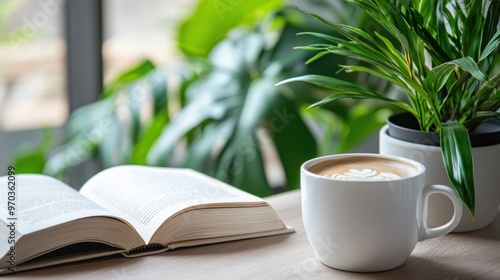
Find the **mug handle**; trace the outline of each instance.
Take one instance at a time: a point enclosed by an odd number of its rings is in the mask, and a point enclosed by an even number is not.
[[[458,194],[455,189],[442,185],[438,185],[428,185],[424,188],[423,193],[423,203],[422,224],[420,225],[419,240],[420,241],[431,238],[446,234],[453,230],[457,226],[460,221],[462,214],[463,208],[462,203],[458,196]],[[454,208],[454,212],[453,216],[449,222],[441,226],[433,228],[428,228],[428,202],[430,196],[437,193],[443,194],[450,198],[453,204]]]

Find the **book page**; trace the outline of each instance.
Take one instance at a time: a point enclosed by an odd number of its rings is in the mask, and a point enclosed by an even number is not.
[[[103,171],[91,178],[81,189],[80,193],[107,209],[125,219],[134,226],[147,243],[155,231],[167,218],[181,210],[194,205],[203,205],[221,202],[220,206],[241,203],[248,206],[266,204],[263,200],[201,173],[187,169],[150,167],[140,166],[118,166]]]
[[[111,213],[85,197],[81,195],[75,190],[58,180],[45,175],[36,175],[17,175],[16,184],[16,199],[15,203],[16,217],[16,230],[22,235],[28,234],[33,232],[76,219],[92,216],[96,216],[103,215],[110,216]],[[0,219],[7,224],[7,192],[3,190],[0,194]],[[7,177],[0,177],[0,186],[7,186]]]

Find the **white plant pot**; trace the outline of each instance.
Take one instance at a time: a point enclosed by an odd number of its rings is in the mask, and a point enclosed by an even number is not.
[[[475,197],[475,218],[473,219],[471,213],[464,204],[462,217],[460,222],[453,232],[463,232],[477,230],[488,226],[495,218],[499,211],[500,199],[500,144],[488,146],[472,148],[474,171]],[[445,169],[443,161],[440,147],[419,144],[403,141],[392,137],[387,133],[388,125],[386,125],[380,130],[379,137],[379,154],[400,156],[418,161],[426,167],[427,171],[427,184],[440,184],[452,186]],[[433,195],[429,201],[429,214],[428,218],[429,226],[434,227],[444,224],[450,220],[453,214],[453,207],[450,200],[444,196],[438,195]]]

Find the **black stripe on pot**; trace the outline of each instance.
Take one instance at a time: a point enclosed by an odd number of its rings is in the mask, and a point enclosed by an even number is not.
[[[389,136],[394,138],[412,143],[433,146],[440,146],[439,134],[435,132],[428,132],[420,131],[418,121],[411,113],[404,112],[390,116],[387,121],[389,127],[387,132]],[[472,147],[480,147],[500,144],[500,121],[496,119],[491,119],[481,125],[471,133],[469,135]]]

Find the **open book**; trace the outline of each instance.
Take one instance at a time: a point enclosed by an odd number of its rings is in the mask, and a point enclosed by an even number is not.
[[[8,201],[14,198],[7,194],[8,176],[0,177],[0,235],[0,273],[25,270],[51,265],[120,253],[127,257],[159,253],[175,248],[287,233],[294,230],[285,225],[271,207],[263,200],[201,173],[188,169],[135,166],[118,166],[100,172],[87,181],[79,192],[60,181],[44,175],[17,175],[15,183],[15,207],[8,209]]]

